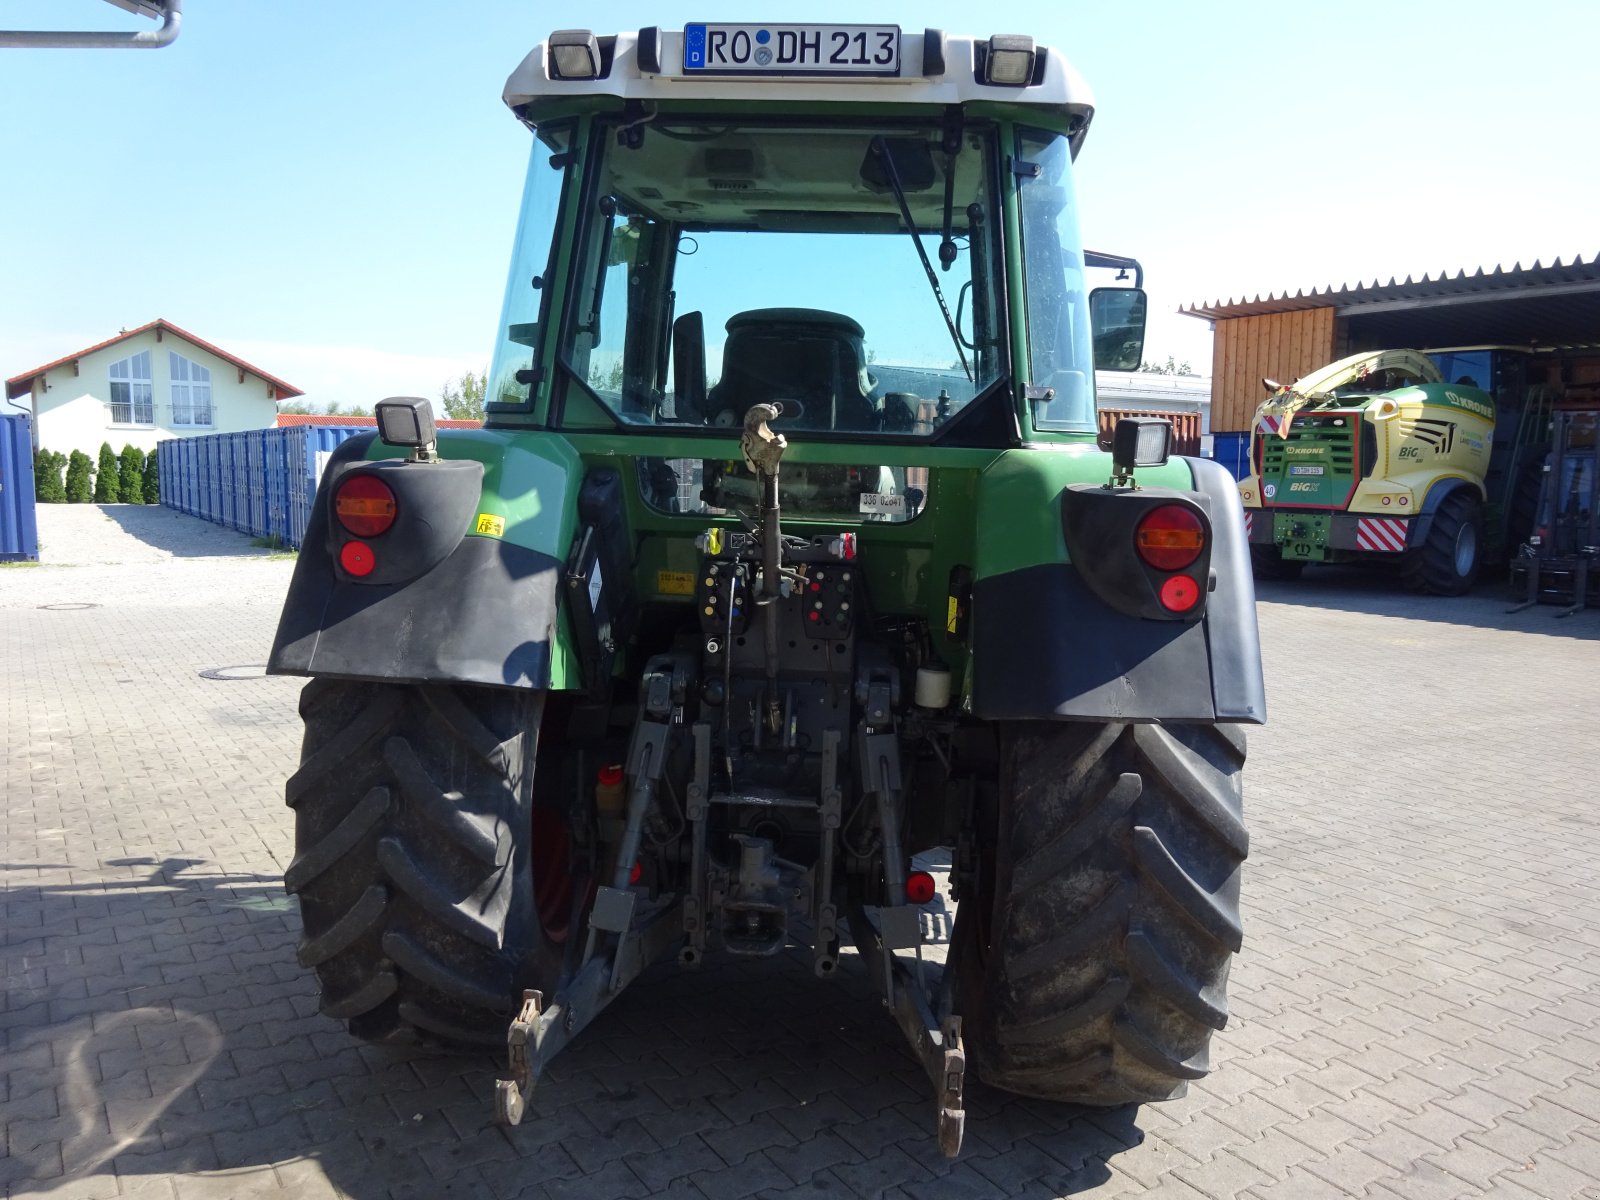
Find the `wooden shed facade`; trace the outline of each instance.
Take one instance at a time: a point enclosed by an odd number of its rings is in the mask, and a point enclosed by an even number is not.
[[[1212,376],[1212,428],[1214,432],[1247,431],[1264,394],[1263,378],[1289,383],[1335,359],[1335,329],[1334,308],[1326,307],[1217,321],[1215,328]]]

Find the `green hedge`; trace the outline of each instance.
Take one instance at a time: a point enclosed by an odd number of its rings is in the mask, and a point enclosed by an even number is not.
[[[111,504],[119,502],[120,492],[118,477],[118,460],[109,443],[105,442],[101,447],[95,471],[95,479],[93,493],[93,502],[99,504]]]
[[[41,449],[35,452],[34,463],[36,500],[41,503],[61,503],[67,499],[63,479],[63,471],[67,462],[66,456],[56,452]]]
[[[122,502],[133,504],[143,503],[143,478],[145,458],[144,452],[130,444],[126,444],[118,457],[118,489]]]
[[[83,451],[73,450],[69,456],[65,479],[66,501],[74,503],[86,503],[92,501],[92,461]]]

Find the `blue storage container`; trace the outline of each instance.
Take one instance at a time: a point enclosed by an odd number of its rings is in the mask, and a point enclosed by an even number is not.
[[[39,556],[35,504],[31,418],[25,413],[0,415],[0,561],[37,561]]]
[[[1226,468],[1237,479],[1242,479],[1250,474],[1249,452],[1250,448],[1250,432],[1212,433],[1213,459]]]
[[[163,441],[159,465],[163,505],[259,537],[276,537],[289,546],[302,546],[316,488],[332,450],[350,437],[373,431],[371,427],[296,426]]]

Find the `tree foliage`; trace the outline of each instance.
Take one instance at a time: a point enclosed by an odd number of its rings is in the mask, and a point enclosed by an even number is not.
[[[91,477],[93,463],[88,455],[78,450],[73,450],[68,461],[65,479],[66,501],[74,503],[87,503],[92,499],[93,491]]]
[[[280,414],[299,415],[372,416],[371,407],[352,403],[349,407],[335,401],[322,405],[315,405],[302,400],[279,403],[277,410]]]
[[[105,442],[101,447],[95,469],[95,479],[93,493],[93,501],[98,504],[111,504],[118,503],[120,499],[120,491],[118,475],[118,460],[109,443]]]
[[[1173,356],[1169,354],[1164,363],[1143,362],[1138,369],[1140,372],[1170,375],[1190,375],[1194,373],[1190,363],[1186,360],[1180,362],[1175,360]]]
[[[484,401],[486,385],[486,370],[475,373],[467,370],[458,380],[448,381],[444,384],[440,395],[444,417],[449,419],[482,420],[485,414]]]

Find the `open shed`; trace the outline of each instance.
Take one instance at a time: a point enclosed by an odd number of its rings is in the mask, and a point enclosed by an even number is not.
[[[1533,368],[1526,382],[1578,393],[1600,388],[1600,255],[1585,261],[1580,256],[1567,263],[1486,269],[1362,284],[1184,306],[1180,312],[1214,322],[1211,422],[1213,432],[1246,431],[1263,396],[1262,378],[1291,382],[1318,367],[1359,351],[1392,348],[1438,349],[1495,346],[1524,349]]]

